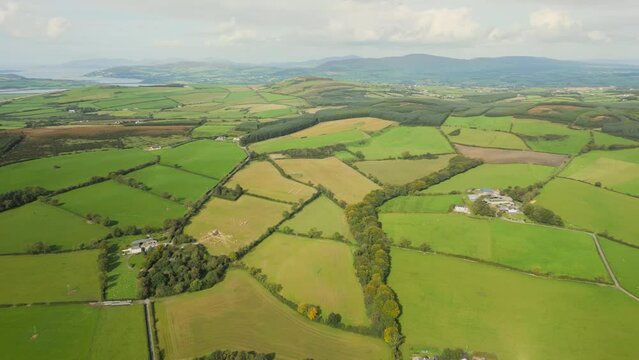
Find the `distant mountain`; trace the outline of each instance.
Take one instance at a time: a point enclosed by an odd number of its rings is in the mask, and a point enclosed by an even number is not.
[[[348,56],[343,56],[329,57],[296,62],[288,62],[266,63],[262,65],[283,68],[311,68],[315,67],[331,62],[346,60],[360,59],[360,57],[353,55],[346,55]]]
[[[27,90],[38,89],[42,90],[47,89],[58,89],[75,87],[88,84],[86,82],[82,82],[67,80],[36,79],[29,78],[14,74],[0,74],[0,89],[6,92],[12,90]]]

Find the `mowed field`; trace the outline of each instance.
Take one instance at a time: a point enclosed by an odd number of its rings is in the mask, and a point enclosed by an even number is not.
[[[275,352],[279,360],[296,360],[308,358],[319,360],[340,359],[347,360],[358,359],[387,360],[391,358],[390,349],[382,340],[343,331],[312,322],[288,307],[274,297],[246,272],[239,270],[231,270],[227,274],[223,282],[210,289],[162,299],[156,302],[157,327],[160,347],[164,350],[167,359],[184,359],[207,354],[216,349],[250,349],[259,352]]]
[[[240,147],[233,143],[220,142],[211,140],[199,140],[176,147],[160,151],[161,159],[161,163],[170,166],[176,166],[189,171],[214,178],[220,180],[245,158],[246,154]]]
[[[501,131],[479,130],[475,129],[450,127],[443,126],[442,130],[448,137],[451,142],[460,144],[484,147],[522,150],[529,149],[526,145],[520,138],[513,134]],[[457,130],[461,132],[455,136],[450,134]]]
[[[288,220],[282,224],[282,227],[289,227],[297,233],[308,234],[312,228],[323,232],[322,237],[332,237],[334,233],[339,233],[347,239],[352,240],[352,235],[344,213],[344,210],[328,198],[324,196],[320,196],[305,207],[291,219]]]
[[[497,149],[468,146],[456,144],[455,147],[460,154],[467,157],[480,159],[487,163],[505,164],[512,163],[520,163],[535,164],[551,166],[560,166],[570,158],[566,155],[529,151]]]
[[[109,173],[117,170],[130,168],[151,161],[155,158],[151,153],[136,149],[125,149],[123,150],[111,150],[84,152],[66,155],[56,156],[21,162],[0,167],[0,193],[24,188],[30,186],[39,186],[51,190],[56,190],[85,182],[94,176],[105,176]]]
[[[639,330],[639,307],[635,301],[616,289],[567,281],[538,278],[488,265],[442,256],[401,249],[392,249],[393,266],[389,279],[390,286],[397,292],[403,310],[400,320],[406,341],[403,347],[404,359],[410,359],[411,353],[426,348],[464,347],[474,351],[482,351],[496,354],[499,359],[633,359],[638,349],[635,335]]]
[[[429,153],[434,154],[442,154],[455,152],[446,139],[437,128],[431,127],[410,127],[396,126],[373,137],[364,143],[353,144],[348,147],[350,151],[355,152],[359,151],[363,153],[366,160],[376,160],[392,158],[396,158],[407,152],[411,155],[421,155]]]
[[[639,214],[639,199],[603,189],[574,180],[558,178],[548,183],[542,190],[540,195],[536,199],[538,204],[552,210],[563,218],[566,223],[572,226],[598,232],[607,232],[612,236],[630,244],[639,245],[639,228],[635,214]]]
[[[577,154],[590,140],[590,132],[586,130],[577,130],[568,128],[564,125],[539,120],[517,119],[513,121],[512,133],[536,137],[535,141],[527,138],[526,143],[531,149],[537,151],[564,154]],[[565,137],[560,139],[544,139],[543,135],[559,135]]]
[[[425,176],[442,169],[448,165],[449,160],[456,155],[441,155],[436,159],[428,159],[406,160],[402,159],[386,160],[360,161],[354,163],[355,167],[367,174],[371,175],[383,183],[396,185],[405,184]]]
[[[87,301],[100,299],[99,274],[97,262],[98,250],[91,250],[56,254],[0,256],[0,274],[3,274],[4,279],[0,284],[0,304],[12,304],[59,301]]]
[[[463,195],[455,194],[453,195],[438,195],[416,196],[400,196],[392,199],[381,206],[378,210],[382,213],[447,213],[453,205],[459,205],[463,204]]]
[[[443,125],[450,126],[472,128],[487,130],[509,131],[511,127],[513,120],[512,116],[495,117],[479,116],[465,117],[449,116]]]
[[[269,153],[293,149],[299,149],[316,148],[330,145],[351,143],[367,139],[370,136],[361,130],[353,129],[336,133],[332,133],[307,137],[297,137],[290,135],[267,140],[250,145],[249,149],[258,153]]]
[[[214,137],[222,135],[226,135],[228,133],[233,130],[236,125],[234,124],[211,123],[207,123],[194,129],[191,136],[198,138],[203,137]]]
[[[398,122],[369,117],[364,117],[360,118],[355,118],[322,122],[312,127],[294,133],[289,136],[297,138],[303,138],[336,133],[356,129],[367,133],[371,133],[379,131],[387,127],[398,124],[396,123]]]
[[[600,243],[604,251],[606,257],[617,279],[623,288],[639,297],[639,248],[632,247],[600,237],[599,238]]]
[[[317,185],[321,184],[334,193],[337,198],[348,203],[356,203],[363,199],[364,195],[380,187],[376,184],[336,158],[331,157],[323,159],[286,159],[276,160],[276,163],[290,176],[304,182],[310,182]]]
[[[250,193],[267,197],[278,200],[290,202],[296,202],[310,198],[317,191],[311,187],[283,177],[278,170],[269,161],[254,161],[243,168],[233,176],[225,186],[233,189],[238,184],[245,190]]]
[[[147,359],[148,355],[144,311],[142,305],[103,307],[95,307],[83,305],[44,305],[25,307],[0,308],[0,346],[3,358],[15,360],[48,359],[83,360]]]
[[[252,243],[270,227],[274,226],[282,219],[284,211],[290,211],[291,206],[283,203],[263,199],[248,195],[242,195],[238,200],[232,201],[219,198],[212,198],[191,221],[184,229],[185,233],[194,237],[207,248],[210,253],[215,255],[228,254]],[[220,233],[215,233],[216,229]]]
[[[502,189],[511,186],[526,186],[545,180],[550,177],[555,170],[555,168],[547,166],[531,164],[483,164],[466,172],[459,174],[448,180],[424,190],[423,193],[448,193],[452,191],[463,191],[468,189],[485,187]]]
[[[172,167],[161,165],[154,165],[129,174],[126,176],[141,182],[152,189],[149,190],[156,195],[170,194],[176,200],[183,203],[188,201],[192,203],[196,201],[217,184],[216,180],[203,176],[188,172]]]
[[[89,244],[104,237],[109,233],[108,229],[98,224],[90,224],[84,219],[65,210],[37,201],[17,208],[0,212],[0,253],[24,253],[30,245],[40,241],[50,245],[55,246],[62,250],[76,249],[80,244]]]
[[[414,247],[426,243],[436,252],[466,256],[500,264],[526,271],[554,276],[567,276],[590,280],[609,281],[607,273],[599,257],[592,237],[588,233],[527,224],[519,224],[498,219],[476,218],[458,214],[383,213],[379,215],[384,230],[396,243],[404,239],[410,240]]]
[[[355,275],[350,245],[331,240],[312,239],[304,237],[275,233],[260,244],[255,250],[247,255],[243,260],[249,266],[259,268],[267,275],[268,281],[283,285],[282,295],[298,304],[303,303],[319,305],[325,317],[331,312],[340,313],[345,324],[367,326],[370,322],[366,314],[362,290]]]

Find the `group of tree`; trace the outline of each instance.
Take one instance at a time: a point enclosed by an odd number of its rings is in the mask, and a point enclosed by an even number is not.
[[[470,208],[472,214],[477,215],[491,217],[495,217],[497,213],[496,209],[492,207],[485,201],[484,197],[480,197],[473,202]]]
[[[317,148],[297,149],[291,149],[282,151],[282,153],[292,158],[325,158],[331,156],[335,153],[341,151],[348,151],[345,144],[336,144],[334,145],[325,146]]]
[[[321,309],[319,305],[308,304],[304,303],[300,303],[297,308],[297,312],[305,316],[310,320],[315,321],[317,321],[321,319]]]
[[[504,194],[519,202],[524,203],[528,203],[538,195],[540,191],[544,184],[542,183],[537,183],[524,187],[517,186],[513,187],[508,187],[503,190]]]
[[[254,351],[243,351],[223,350],[219,350],[211,353],[211,354],[200,357],[196,357],[192,360],[272,360],[276,359],[276,353],[258,353]]]
[[[564,222],[563,219],[552,211],[541,206],[533,204],[528,204],[523,207],[523,212],[527,217],[535,222],[555,226],[564,226]]]
[[[0,211],[6,210],[21,206],[27,203],[34,201],[40,197],[46,195],[51,192],[41,187],[27,187],[20,190],[15,190],[7,192],[0,194]]]
[[[37,241],[37,242],[27,245],[25,251],[30,254],[43,254],[50,253],[56,251],[58,247],[54,245],[50,245],[46,243],[41,241]]]
[[[133,178],[125,177],[121,175],[115,173],[112,177],[113,181],[127,186],[145,191],[150,191],[151,189],[150,187],[139,181]]]
[[[107,227],[113,225],[115,222],[111,220],[108,216],[104,216],[104,217],[98,214],[92,213],[86,213],[85,218],[89,221],[93,223],[100,224]]]
[[[243,188],[237,183],[233,189],[222,186],[215,187],[213,191],[213,195],[217,197],[225,199],[234,201],[238,199],[245,192]]]

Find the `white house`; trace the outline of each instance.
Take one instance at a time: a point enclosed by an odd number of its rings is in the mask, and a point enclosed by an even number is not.
[[[150,249],[158,246],[158,242],[152,238],[147,238],[145,239],[136,240],[131,243],[129,248],[123,250],[123,254],[126,255],[138,254],[146,251]]]
[[[470,214],[470,211],[468,207],[461,205],[455,205],[453,209],[453,212],[468,214]]]

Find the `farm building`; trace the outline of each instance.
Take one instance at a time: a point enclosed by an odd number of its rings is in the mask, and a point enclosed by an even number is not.
[[[461,205],[455,205],[453,208],[453,212],[468,214],[470,214],[470,211],[468,207]]]
[[[144,239],[136,240],[131,243],[129,248],[123,250],[123,254],[128,255],[137,254],[145,252],[149,249],[157,247],[159,243],[155,239],[151,238],[146,238]]]

